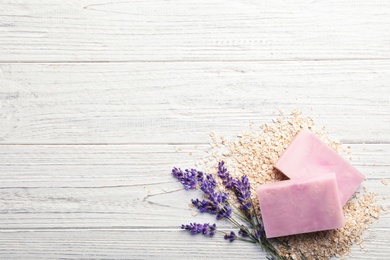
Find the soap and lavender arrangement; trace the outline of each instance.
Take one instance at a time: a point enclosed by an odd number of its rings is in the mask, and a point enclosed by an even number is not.
[[[199,190],[204,195],[190,202],[200,213],[209,213],[215,215],[217,220],[225,220],[231,223],[236,229],[229,232],[218,229],[218,224],[193,222],[180,227],[194,234],[201,234],[211,236],[222,232],[223,238],[231,242],[238,240],[258,244],[267,254],[267,259],[327,259],[331,257],[344,255],[356,241],[361,241],[363,232],[374,218],[378,218],[381,208],[374,193],[354,194],[365,178],[361,173],[339,154],[343,149],[340,143],[325,138],[319,139],[324,134],[320,132],[313,133],[314,122],[311,118],[303,116],[300,112],[294,111],[289,115],[280,117],[270,124],[262,125],[262,131],[248,131],[239,135],[239,140],[228,141],[223,137],[218,140],[214,133],[210,134],[212,140],[209,158],[197,162],[206,172],[195,169],[185,169],[173,168],[172,173],[181,183],[186,190]],[[217,164],[208,164],[211,158],[217,160]]]

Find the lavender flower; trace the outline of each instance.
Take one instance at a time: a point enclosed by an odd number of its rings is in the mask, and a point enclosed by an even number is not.
[[[217,219],[220,219],[227,218],[231,215],[232,211],[230,207],[226,202],[228,197],[228,193],[222,192],[216,192],[209,194],[205,199],[201,200],[198,199],[192,200],[192,204],[198,208],[200,212],[207,212],[216,215]]]
[[[200,185],[201,189],[205,194],[209,195],[214,193],[214,190],[216,186],[216,181],[211,174],[207,174],[206,177],[206,179],[203,179]]]
[[[172,170],[172,174],[179,180],[181,181],[184,175],[183,171],[179,168],[174,167]]]
[[[205,200],[204,198],[201,202],[199,199],[192,199],[192,204],[198,208],[200,212],[207,212],[213,214],[217,214],[218,210],[218,205],[209,200]]]
[[[226,167],[224,167],[224,161],[220,161],[218,164],[218,174],[217,172],[218,176],[222,179],[226,179],[225,178],[230,175],[228,172]]]
[[[218,193],[211,194],[211,196],[213,199],[215,201],[219,203],[225,203],[227,200],[229,196],[229,193],[223,192],[216,192]]]
[[[218,164],[218,173],[217,173],[219,177],[223,180],[223,185],[228,189],[232,189],[233,187],[233,179],[228,172],[226,167],[224,167],[224,161],[220,161]]]
[[[204,178],[204,173],[203,172],[192,169],[192,170],[196,171],[197,179],[198,182],[202,182]]]
[[[233,190],[237,197],[237,201],[238,201],[240,205],[240,209],[244,211],[249,211],[252,206],[252,204],[250,198],[251,193],[250,188],[250,184],[248,179],[247,176],[243,175],[240,181],[240,179],[233,179],[228,172],[226,167],[224,167],[224,161],[220,161],[218,164],[218,175],[223,181],[223,185],[228,189]]]
[[[229,205],[225,204],[222,209],[219,210],[216,217],[218,220],[221,219],[227,218],[231,215],[232,211]]]
[[[231,231],[230,234],[225,234],[224,239],[229,240],[231,241],[229,242],[234,242],[232,241],[236,240],[237,237],[233,231]]]
[[[184,223],[181,227],[181,229],[183,229],[187,230],[191,232],[191,234],[197,234],[201,233],[204,235],[212,236],[215,234],[216,228],[216,224],[211,225],[208,223],[201,224],[195,223],[191,223],[188,225],[184,225]]]
[[[265,237],[264,234],[265,233],[263,225],[260,223],[258,223],[255,228],[254,232],[255,236],[258,239],[262,239],[260,238]]]
[[[202,176],[204,176],[203,172],[198,171],[195,169],[187,169],[183,172],[180,168],[173,168],[172,170],[172,174],[182,183],[186,190],[192,189],[196,189],[198,182],[202,182],[204,177]]]
[[[215,234],[216,230],[216,224],[214,223],[213,225],[207,224],[205,223],[203,226],[202,233],[205,235],[213,236]]]
[[[243,175],[240,180],[236,178],[233,182],[234,186],[234,190],[237,197],[237,200],[240,204],[240,209],[244,210],[245,211],[249,211],[252,206],[252,204],[250,200],[251,193],[250,188],[250,184],[248,179],[247,176]]]
[[[226,219],[239,228],[239,237],[232,231],[223,237],[231,242],[237,239],[244,241],[260,244],[264,251],[265,249],[269,255],[268,259],[275,259],[280,260],[284,258],[279,255],[277,250],[270,241],[266,238],[264,228],[258,217],[253,218],[254,211],[251,199],[251,193],[249,180],[245,175],[238,179],[233,179],[222,161],[218,163],[218,175],[222,180],[223,185],[226,190],[231,190],[236,196],[240,211],[245,215],[235,212],[241,220],[245,221],[249,228],[237,221],[232,215],[233,211],[228,201],[229,193],[221,191],[216,191],[217,183],[212,174],[205,174],[195,169],[187,169],[183,171],[179,168],[172,168],[172,175],[180,181],[186,190],[195,189],[200,189],[205,195],[203,199],[193,199],[192,204],[199,209],[200,212],[207,212],[216,215],[216,219]],[[216,233],[216,224],[211,225],[208,223],[201,224],[197,223],[189,223],[191,224],[181,226],[181,229],[187,230],[193,234],[200,234],[212,236]]]
[[[242,225],[238,233],[240,235],[243,237],[249,237],[250,235],[245,229],[243,225]]]

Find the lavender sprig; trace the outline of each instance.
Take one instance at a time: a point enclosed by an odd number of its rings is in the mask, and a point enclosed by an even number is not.
[[[205,179],[203,179],[200,181],[198,180],[199,185],[200,183],[200,188],[205,194],[209,195],[213,194],[216,186],[216,181],[212,175],[211,174],[207,174]]]
[[[247,232],[247,228],[246,230],[244,225],[243,224],[238,233],[243,237],[248,237],[251,235]]]
[[[230,174],[224,166],[224,161],[220,161],[218,164],[218,171],[217,175],[223,180],[223,184],[226,188],[227,189],[232,189],[234,185],[233,180],[233,179]]]
[[[187,225],[182,225],[181,228],[187,230],[191,232],[191,234],[197,234],[202,233],[203,235],[214,236],[214,235],[216,231],[216,225],[215,223],[211,225],[208,223],[201,224],[195,223],[191,223]]]
[[[244,211],[248,211],[252,208],[252,204],[250,200],[251,196],[250,185],[248,178],[244,174],[241,178],[241,180],[237,179],[233,180],[234,189],[235,195],[236,193],[238,203],[240,204],[240,208]]]
[[[218,163],[218,176],[223,180],[223,184],[226,188],[227,189],[234,191],[237,197],[237,201],[238,201],[240,205],[240,209],[245,210],[243,211],[248,210],[252,207],[252,203],[250,201],[250,197],[251,193],[250,188],[250,184],[248,178],[244,174],[241,178],[241,180],[232,178],[226,167],[224,167],[224,161],[222,161]]]
[[[192,189],[196,189],[198,182],[202,182],[204,178],[204,173],[195,169],[187,169],[183,172],[180,168],[174,168],[172,170],[172,175],[173,175],[182,183],[186,190]]]
[[[240,219],[246,222],[246,225],[241,224],[232,217],[232,205],[227,201],[230,195],[228,192],[216,191],[217,183],[212,174],[206,174],[195,169],[187,169],[183,171],[179,168],[173,168],[172,173],[182,184],[186,190],[195,189],[200,189],[205,195],[203,199],[193,199],[192,204],[199,209],[200,212],[207,212],[216,215],[216,219],[226,219],[239,229],[238,236],[232,231],[228,233],[218,231],[225,234],[224,238],[232,242],[236,239],[259,244],[263,250],[267,252],[271,257],[267,259],[286,259],[280,256],[277,250],[270,241],[266,238],[264,228],[258,216],[256,215],[251,197],[251,193],[250,184],[247,176],[243,175],[240,179],[232,177],[225,166],[223,161],[218,163],[218,171],[217,175],[222,179],[222,183],[226,190],[231,190],[234,194],[239,207],[235,209],[242,212],[235,212]],[[189,231],[193,234],[203,233],[205,235],[213,236],[216,231],[216,225],[191,223],[188,225],[182,225],[181,228]]]
[[[192,200],[192,204],[198,208],[200,212],[207,212],[216,215],[216,218],[219,219],[227,218],[231,215],[232,211],[230,207],[227,203],[228,193],[222,192],[214,192],[214,190],[211,194],[207,194],[209,195],[204,199],[203,200],[195,199]]]
[[[228,233],[222,231],[218,231],[215,223],[211,225],[208,223],[201,224],[199,223],[191,223],[186,225],[182,224],[180,228],[188,231],[193,235],[202,234],[206,236],[210,236],[210,237],[214,236],[216,232],[219,232],[224,234],[224,239],[229,240],[232,242],[237,239],[249,242],[256,243],[256,242],[242,238],[239,237],[232,231]]]
[[[228,241],[232,242],[237,239],[237,237],[233,231],[231,231],[230,234],[225,234],[224,239],[226,240],[230,240]]]
[[[216,215],[216,218],[219,219],[227,218],[231,215],[232,211],[230,207],[227,203],[227,199],[229,194],[225,192],[216,192],[215,190],[217,183],[212,174],[205,174],[202,172],[195,169],[187,169],[183,171],[179,168],[174,167],[172,173],[183,185],[186,190],[199,188],[207,195],[205,199],[201,200],[198,199],[192,200],[192,204],[198,208],[202,212],[207,212]]]

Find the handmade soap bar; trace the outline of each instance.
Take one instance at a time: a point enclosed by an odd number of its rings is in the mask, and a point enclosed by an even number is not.
[[[336,176],[341,204],[344,205],[355,191],[363,180],[364,176],[347,161],[338,154],[307,129],[302,129],[285,151],[274,166],[291,179],[324,174],[331,172],[336,173]]]
[[[323,175],[301,179],[289,180],[261,185],[257,190],[260,208],[267,238],[268,238],[318,231],[340,228],[344,226],[344,217],[341,204],[339,198],[336,179],[334,173],[330,173]]]

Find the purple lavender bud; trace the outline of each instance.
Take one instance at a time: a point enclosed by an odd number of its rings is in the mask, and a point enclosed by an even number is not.
[[[214,193],[214,190],[217,184],[216,181],[211,174],[207,174],[206,177],[200,185],[201,185],[201,189],[205,194],[209,195]]]
[[[239,206],[239,208],[245,211],[247,211],[251,209],[252,205],[252,203],[248,201],[249,202],[243,203],[243,204]]]
[[[182,224],[181,229],[183,229],[187,230],[191,232],[191,234],[197,234],[202,232],[203,225],[195,223],[191,223],[188,225],[183,225]]]
[[[179,168],[174,167],[172,170],[172,174],[179,180],[181,181],[184,175],[183,171]]]
[[[204,180],[201,184],[201,189],[205,194],[209,195],[214,193],[215,185],[213,185],[213,183],[206,179],[207,180]]]
[[[215,201],[219,203],[223,203],[227,201],[229,194],[230,193],[222,192],[217,192],[219,193],[215,193],[214,196]]]
[[[229,240],[231,241],[229,242],[233,242],[237,237],[233,231],[231,231],[229,235],[227,233],[224,237],[224,239]]]
[[[186,190],[192,189],[196,189],[198,180],[202,178],[200,177],[203,176],[203,173],[198,171],[194,169],[187,169],[183,172],[180,168],[175,168],[177,167],[173,168],[172,173],[182,184]]]
[[[229,194],[224,192],[218,192],[216,193],[212,193],[204,199],[202,201],[198,199],[194,199],[192,200],[192,204],[198,208],[200,212],[207,212],[216,215],[217,219],[227,218],[231,215],[232,211],[228,204],[226,204],[227,199]]]
[[[224,179],[230,174],[227,172],[227,168],[224,167],[224,161],[220,161],[218,164],[218,174],[217,172],[218,176],[222,179]]]
[[[245,230],[243,224],[238,233],[243,237],[249,237],[249,235],[247,231]]]
[[[265,233],[264,228],[261,224],[257,224],[255,230],[255,236],[256,238],[260,238],[264,236]]]
[[[211,225],[208,223],[201,224],[197,223],[191,223],[188,225],[184,225],[184,223],[181,227],[181,229],[187,230],[193,235],[201,233],[204,235],[212,236],[215,234],[216,228],[216,224]]]
[[[222,209],[219,210],[216,217],[219,220],[224,218],[228,218],[231,215],[232,211],[230,207],[226,204],[225,204]]]
[[[186,190],[192,189],[196,189],[196,184],[197,184],[195,180],[187,178],[184,178],[181,182]]]
[[[216,228],[216,224],[210,225],[209,223],[205,223],[204,225],[203,223],[202,233],[205,235],[213,236],[215,234]]]
[[[196,189],[198,184],[199,184],[203,183],[204,179],[204,173],[195,169],[187,169],[183,172],[180,168],[173,167],[172,173],[182,184],[186,190],[192,189]]]
[[[200,171],[196,171],[195,169],[197,177],[197,181],[200,183],[203,182],[204,177],[204,173]]]
[[[207,174],[206,177],[207,181],[210,182],[211,185],[215,188],[217,184],[215,179],[214,178],[212,174]]]
[[[192,204],[198,208],[200,212],[207,212],[208,210],[208,202],[205,200],[200,201],[199,199],[194,200],[193,198],[192,200]]]
[[[237,200],[240,204],[240,209],[245,210],[243,211],[248,210],[252,207],[252,203],[250,201],[251,192],[250,189],[250,184],[248,178],[244,174],[241,178],[241,180],[237,179],[233,180],[234,190],[237,197]]]
[[[201,201],[198,199],[194,200],[192,200],[192,204],[198,208],[200,212],[207,212],[213,214],[217,214],[218,208],[218,204],[210,200],[205,200],[205,199]]]
[[[233,178],[230,176],[229,176],[223,181],[223,185],[228,189],[232,189],[233,187]]]
[[[220,161],[218,164],[218,173],[217,173],[219,177],[223,180],[223,185],[228,189],[232,189],[233,187],[233,178],[232,178],[227,170],[228,169],[224,167],[224,161]]]

